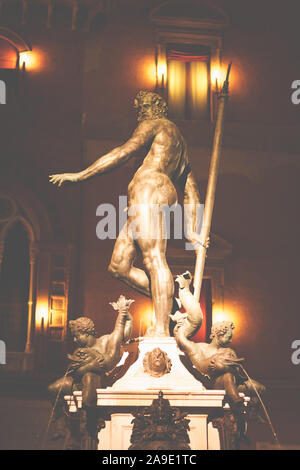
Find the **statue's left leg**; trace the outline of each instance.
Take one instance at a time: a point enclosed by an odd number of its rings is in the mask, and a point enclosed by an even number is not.
[[[253,418],[263,423],[266,423],[265,413],[262,408],[257,393],[259,394],[260,398],[266,391],[266,387],[259,382],[251,378],[246,381],[238,386],[238,391],[243,393],[251,398],[250,402],[248,404],[248,408],[249,412]]]
[[[82,450],[96,450],[98,441],[97,435],[98,431],[97,432],[99,421],[99,410],[96,409],[97,401],[97,388],[103,387],[103,376],[90,372],[84,375],[81,380],[83,386],[82,395],[82,409],[80,415],[80,444]]]
[[[142,252],[144,264],[147,272],[149,273],[152,298],[156,321],[153,331],[149,332],[152,336],[169,336],[170,313],[172,313],[174,289],[174,280],[166,259],[166,239],[158,235],[157,239],[149,237],[150,238],[138,238],[138,244]],[[151,218],[151,209],[148,214],[145,210],[142,218],[146,226],[145,218]]]
[[[101,376],[97,374],[90,372],[85,374],[82,378],[83,391],[82,392],[82,400],[83,406],[84,408],[88,408],[95,407],[97,403],[97,395],[96,390],[97,388],[101,388],[102,384],[103,381]]]
[[[135,289],[139,292],[149,297],[151,296],[149,279],[143,270],[132,265],[136,256],[136,250],[135,243],[130,226],[131,220],[129,219],[121,231],[116,241],[108,270],[114,277],[121,280],[131,287]]]
[[[232,406],[238,406],[242,403],[243,405],[243,400],[244,399],[239,396],[239,392],[237,387],[235,378],[234,374],[233,374],[229,372],[226,373],[221,375],[216,378],[214,382],[214,389],[225,389],[227,398]]]
[[[249,379],[242,384],[238,386],[239,393],[240,392],[247,394],[245,395],[252,396],[256,396],[256,391],[261,395],[265,394],[266,388],[263,384],[262,384],[255,380],[251,378],[251,380],[249,380]]]

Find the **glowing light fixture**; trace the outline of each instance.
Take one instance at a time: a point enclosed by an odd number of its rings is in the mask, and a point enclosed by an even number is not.
[[[20,56],[20,62],[19,60],[20,66],[20,68],[24,68],[28,70],[29,70],[36,67],[37,63],[36,56],[32,51],[27,51],[25,52],[21,52],[19,58]]]
[[[225,309],[219,308],[215,310],[214,309],[213,314],[212,323],[227,321],[233,322],[235,326],[238,330],[241,324],[241,317],[235,310],[228,308]]]
[[[35,316],[36,320],[35,322],[37,327],[41,328],[42,324],[44,327],[48,322],[49,315],[48,304],[48,300],[41,300],[37,302],[36,310],[36,314]]]
[[[157,83],[158,87],[164,89],[166,84],[167,72],[167,66],[165,62],[161,60],[160,60],[157,66]]]
[[[142,337],[145,333],[148,328],[154,326],[156,321],[155,316],[155,312],[153,307],[152,304],[148,302],[144,304],[138,309],[139,313],[139,337]]]
[[[216,66],[213,66],[211,70],[211,81],[213,89],[217,92],[219,91],[219,87],[221,83],[221,74],[220,67]]]

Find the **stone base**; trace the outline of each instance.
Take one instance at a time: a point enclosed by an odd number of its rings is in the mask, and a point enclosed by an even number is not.
[[[202,383],[197,380],[186,368],[180,360],[182,353],[178,348],[175,339],[170,337],[163,338],[144,338],[139,344],[139,355],[137,360],[120,379],[115,382],[112,387],[97,390],[97,408],[100,416],[105,417],[105,427],[100,430],[98,434],[99,441],[98,450],[125,450],[129,449],[132,429],[133,412],[139,407],[150,406],[154,399],[158,399],[158,394],[162,390],[164,398],[169,400],[171,406],[179,407],[182,411],[187,412],[187,417],[190,421],[190,429],[189,434],[191,450],[219,450],[222,446],[219,430],[213,423],[216,416],[222,417],[225,392],[224,390],[206,390]],[[156,348],[159,348],[166,353],[172,364],[169,372],[160,377],[154,377],[150,375],[144,369],[143,361],[146,354]],[[69,405],[69,410],[74,412],[79,411],[82,405],[81,400],[81,392],[76,392],[77,395],[65,397]],[[245,397],[245,403],[249,400]]]
[[[143,338],[139,344],[139,355],[137,361],[131,366],[123,377],[116,381],[110,390],[133,390],[137,391],[152,390],[177,390],[194,391],[205,390],[204,386],[189,372],[180,360],[180,356],[184,356],[182,352],[180,351],[174,338],[170,337],[159,337],[155,338]],[[153,377],[144,371],[143,361],[146,354],[154,350],[156,347],[166,353],[171,361],[171,371],[161,377]]]
[[[110,414],[110,419],[106,420],[105,428],[100,431],[98,436],[99,440],[99,450],[127,450],[130,445],[130,441],[132,430],[132,424],[133,416],[131,412],[138,407],[150,406],[153,400],[158,397],[159,390],[154,390],[141,392],[135,392],[132,390],[114,391],[111,389],[97,389],[98,397],[98,407],[105,407],[105,411]],[[190,440],[190,446],[192,450],[220,450],[220,442],[218,430],[214,428],[208,421],[209,414],[217,409],[222,411],[223,401],[225,392],[221,390],[204,390],[197,392],[178,391],[163,390],[165,398],[170,401],[171,406],[179,407],[184,411],[188,412],[187,418],[190,420],[189,426],[190,426],[189,436]]]
[[[192,450],[220,449],[220,442],[217,430],[208,425],[208,413],[214,409],[222,409],[225,391],[217,391],[205,390],[204,386],[186,369],[180,359],[183,354],[179,349],[174,338],[168,337],[158,338],[144,338],[139,344],[139,355],[137,360],[129,369],[125,375],[110,388],[97,390],[97,407],[103,407],[109,413],[110,419],[106,420],[106,427],[99,432],[99,450],[125,450],[129,448],[132,429],[133,410],[139,407],[150,406],[158,396],[159,391],[163,391],[165,399],[170,401],[171,406],[179,407],[188,413],[187,417],[190,421],[190,445]],[[154,377],[145,372],[143,362],[145,355],[157,348],[165,352],[171,361],[171,371],[160,377]]]

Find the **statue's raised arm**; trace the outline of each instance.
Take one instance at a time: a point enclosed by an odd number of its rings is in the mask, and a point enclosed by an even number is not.
[[[49,176],[50,183],[56,184],[60,187],[65,181],[74,182],[84,181],[98,174],[105,173],[114,169],[128,161],[131,158],[136,155],[137,152],[149,144],[153,138],[153,123],[149,121],[142,121],[135,130],[131,138],[127,142],[120,146],[115,148],[105,155],[100,157],[91,165],[81,172],[75,173],[54,174]]]

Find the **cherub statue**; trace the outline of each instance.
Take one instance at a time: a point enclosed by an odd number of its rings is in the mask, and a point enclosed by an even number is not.
[[[177,277],[177,281],[179,284],[179,296],[180,302],[186,310],[185,314],[177,312],[170,318],[177,323],[174,329],[174,334],[178,345],[186,354],[195,368],[208,379],[212,389],[225,389],[227,398],[233,410],[239,411],[243,412],[243,398],[238,394],[241,392],[251,396],[255,395],[255,389],[260,393],[265,392],[265,387],[258,382],[252,379],[247,379],[240,366],[244,360],[243,358],[238,358],[234,350],[228,347],[232,339],[234,327],[232,322],[225,321],[215,323],[212,327],[210,337],[211,343],[195,343],[188,339],[200,328],[202,321],[202,316],[196,308],[195,301],[189,289],[191,281],[190,273],[186,273]],[[199,301],[197,303],[200,310]]]
[[[49,386],[48,390],[52,399],[56,404],[54,412],[54,423],[56,430],[53,437],[60,437],[63,425],[65,424],[59,419],[63,417],[63,399],[64,395],[70,395],[77,390],[82,390],[82,399],[83,407],[87,409],[96,405],[96,389],[100,387],[105,388],[105,375],[114,368],[120,360],[121,356],[121,346],[130,339],[132,328],[132,317],[129,311],[130,306],[133,300],[127,300],[122,294],[118,301],[111,304],[118,314],[113,332],[97,338],[94,324],[92,320],[86,317],[81,317],[69,322],[69,326],[75,343],[79,346],[73,353],[68,355],[70,364],[65,375]]]

